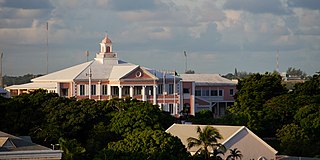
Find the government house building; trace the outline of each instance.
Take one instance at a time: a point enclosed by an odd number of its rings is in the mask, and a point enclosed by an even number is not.
[[[93,60],[42,76],[32,79],[31,83],[9,86],[4,89],[10,92],[10,96],[14,96],[41,88],[58,94],[64,97],[74,97],[78,99],[108,100],[112,98],[124,98],[128,97],[158,105],[165,111],[169,112],[175,116],[179,116],[185,107],[189,114],[193,115],[197,112],[203,109],[212,110],[216,118],[224,115],[226,107],[231,105],[235,102],[233,96],[236,91],[236,82],[224,78],[217,74],[176,74],[176,72],[161,71],[130,63],[118,59],[117,53],[113,52],[111,41],[106,34],[100,44],[100,51]]]

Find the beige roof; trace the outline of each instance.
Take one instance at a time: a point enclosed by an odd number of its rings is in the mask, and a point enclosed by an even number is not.
[[[198,138],[198,135],[196,131],[198,126],[202,129],[208,125],[198,125],[180,124],[173,124],[171,127],[166,130],[166,132],[170,133],[175,136],[179,137],[184,145],[187,146],[188,143],[187,140],[190,137]],[[218,140],[218,143],[223,143],[238,131],[241,127],[242,126],[231,126],[213,125],[209,125],[216,128],[222,136],[223,138],[224,139]],[[199,148],[193,147],[195,148],[192,148],[188,151],[194,152]]]
[[[57,85],[56,83],[25,83],[27,84],[15,85],[9,86],[4,89],[8,89],[6,90],[14,89],[33,89],[37,88],[48,89],[56,89]]]
[[[195,85],[212,85],[217,84],[222,85],[220,84],[231,85],[236,85],[236,82],[232,81],[228,79],[224,78],[218,74],[181,74],[180,77],[181,77],[183,81],[193,81],[197,84]]]
[[[227,149],[232,146],[236,143],[237,143],[238,139],[244,136],[244,134],[250,134],[257,141],[271,150],[271,151],[276,153],[277,151],[275,150],[261,139],[252,132],[247,128],[244,126],[237,126],[217,125],[209,125],[217,129],[221,135],[222,135],[223,139],[217,141],[220,143],[224,145]],[[198,134],[197,134],[196,130],[199,125],[201,129],[202,129],[207,126],[207,125],[177,124],[173,124],[173,125],[169,127],[166,131],[166,132],[170,133],[175,136],[176,136],[181,139],[182,142],[186,147],[188,143],[187,140],[190,137],[198,138]],[[191,152],[195,152],[199,149],[198,148],[194,147],[190,149],[187,149]]]

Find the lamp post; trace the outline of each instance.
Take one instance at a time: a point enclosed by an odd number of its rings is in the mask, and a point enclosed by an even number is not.
[[[55,150],[55,146],[60,146],[60,144],[51,144],[52,148],[52,150]]]

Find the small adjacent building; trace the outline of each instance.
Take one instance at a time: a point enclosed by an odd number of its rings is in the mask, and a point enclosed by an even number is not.
[[[31,83],[9,86],[4,89],[9,91],[11,96],[27,93],[36,89],[42,88],[49,92],[53,92],[65,97],[74,97],[78,99],[84,99],[86,98],[98,100],[107,100],[113,98],[123,98],[130,97],[158,105],[164,110],[171,113],[172,115],[179,116],[184,108],[187,108],[188,114],[193,115],[197,112],[203,109],[208,109],[213,111],[216,117],[222,116],[227,106],[233,105],[233,96],[236,91],[236,83],[224,78],[217,74],[183,74],[179,76],[175,71],[170,72],[166,71],[160,71],[124,61],[118,58],[117,53],[113,52],[111,41],[106,34],[100,44],[100,51],[93,60],[36,78],[32,79]]]
[[[9,92],[3,88],[1,86],[0,88],[0,96],[4,97],[5,98],[9,98]]]
[[[0,131],[0,159],[4,159],[8,160],[13,159],[34,160],[36,159],[47,160],[60,160],[62,157],[62,151],[60,150],[53,150],[49,148],[33,143],[32,143],[31,139],[22,138],[11,135],[7,133],[3,132]]]
[[[228,149],[233,149],[237,148],[241,153],[243,155],[242,159],[247,160],[251,159],[262,160],[275,160],[277,151],[265,142],[251,131],[244,126],[237,126],[215,125],[209,125],[219,130],[218,131],[222,135],[223,139],[217,141],[224,145]],[[206,125],[179,124],[174,124],[166,130],[166,132],[178,137],[187,148],[188,144],[187,139],[190,137],[198,138],[197,127],[200,126],[202,130]],[[195,154],[195,153],[199,148],[194,147],[188,150],[191,154]],[[222,158],[226,158],[230,154],[228,150]]]
[[[234,96],[236,92],[236,88],[237,82],[224,78],[218,74],[180,74],[181,82],[181,86],[180,99],[182,103],[185,107],[190,107],[192,116],[193,114],[202,110],[211,110],[216,118],[220,117],[225,115],[226,108],[234,104]]]

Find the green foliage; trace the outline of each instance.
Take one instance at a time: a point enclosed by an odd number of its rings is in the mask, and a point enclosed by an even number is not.
[[[274,97],[287,93],[286,89],[281,83],[281,76],[277,74],[273,73],[274,74],[267,73],[263,75],[258,73],[250,76],[246,78],[239,80],[237,87],[238,92],[237,92],[235,97],[236,101],[235,105],[229,109],[229,112],[235,115],[240,119],[237,121],[242,121],[242,125],[246,125],[252,130],[256,132],[261,131],[264,127],[261,121],[264,115],[263,106],[265,102]]]
[[[206,160],[208,160],[211,156],[212,153],[210,153],[218,150],[216,150],[218,147],[223,148],[225,147],[221,144],[217,142],[218,140],[223,138],[219,132],[216,128],[210,126],[206,126],[203,130],[198,126],[197,128],[198,138],[190,137],[187,139],[188,143],[188,147],[189,149],[195,147],[200,147],[196,152],[194,156],[198,158],[201,157]],[[215,155],[213,157],[217,158],[217,154],[213,154]],[[211,149],[212,151],[208,150]]]
[[[316,74],[311,78],[311,79],[303,83],[299,83],[294,86],[294,93],[297,94],[304,95],[308,95],[312,96],[315,95],[319,95],[320,93],[320,72]]]
[[[5,76],[3,77],[4,85],[7,86],[15,85],[19,84],[23,84],[31,82],[31,78],[32,79],[43,75],[35,75],[31,74],[27,74],[25,75],[16,77],[14,76]]]
[[[16,135],[29,135],[30,131],[39,126],[43,123],[44,115],[41,109],[44,102],[54,97],[56,97],[59,95],[52,93],[48,93],[44,90],[37,90],[28,94],[23,94],[14,97],[7,101],[5,105],[2,106],[2,108],[5,112],[1,117],[6,120],[1,126],[2,131],[7,131],[11,133],[16,133]]]
[[[126,110],[124,110],[114,113],[113,117],[110,122],[109,126],[111,131],[115,132],[117,134],[122,135],[124,136],[129,135],[133,132],[138,132],[147,129],[157,130],[156,129],[164,130],[170,126],[174,123],[174,118],[168,114],[164,113],[165,112],[160,111],[159,107],[148,103],[142,102],[138,102],[140,103],[136,103],[136,105],[131,107]]]
[[[278,130],[277,136],[281,143],[281,145],[284,149],[285,153],[292,155],[300,156],[304,155],[304,154],[308,147],[307,146],[309,139],[309,138],[304,130],[305,129],[303,129],[297,125],[292,123],[292,124],[285,125],[282,129]]]
[[[205,125],[214,124],[215,122],[215,118],[214,120],[212,111],[208,110],[202,110],[196,113],[194,118],[192,118],[192,123],[195,124],[200,124]]]
[[[306,78],[307,74],[301,70],[300,69],[296,69],[292,67],[289,67],[286,73],[288,76],[293,77],[297,77],[302,79]]]
[[[140,132],[136,132],[127,136],[125,139],[115,142],[109,143],[105,154],[102,154],[107,156],[107,159],[163,159],[172,160],[179,159],[183,160],[184,159],[188,159],[189,154],[179,138],[171,136],[171,135],[163,131],[159,130],[151,130],[147,129]],[[100,159],[104,159],[104,157],[100,157]]]
[[[264,116],[261,120],[264,125],[264,131],[269,133],[271,135],[275,135],[276,131],[276,130],[281,129],[282,126],[288,124],[292,123],[294,121],[294,117],[297,112],[301,106],[307,105],[313,102],[313,98],[309,96],[290,94],[284,94],[286,95],[281,95],[273,98],[267,101],[264,105]]]
[[[60,149],[63,150],[63,159],[66,160],[82,159],[81,156],[82,153],[83,155],[86,151],[85,148],[84,148],[78,143],[76,139],[69,140],[61,138],[59,140]]]

